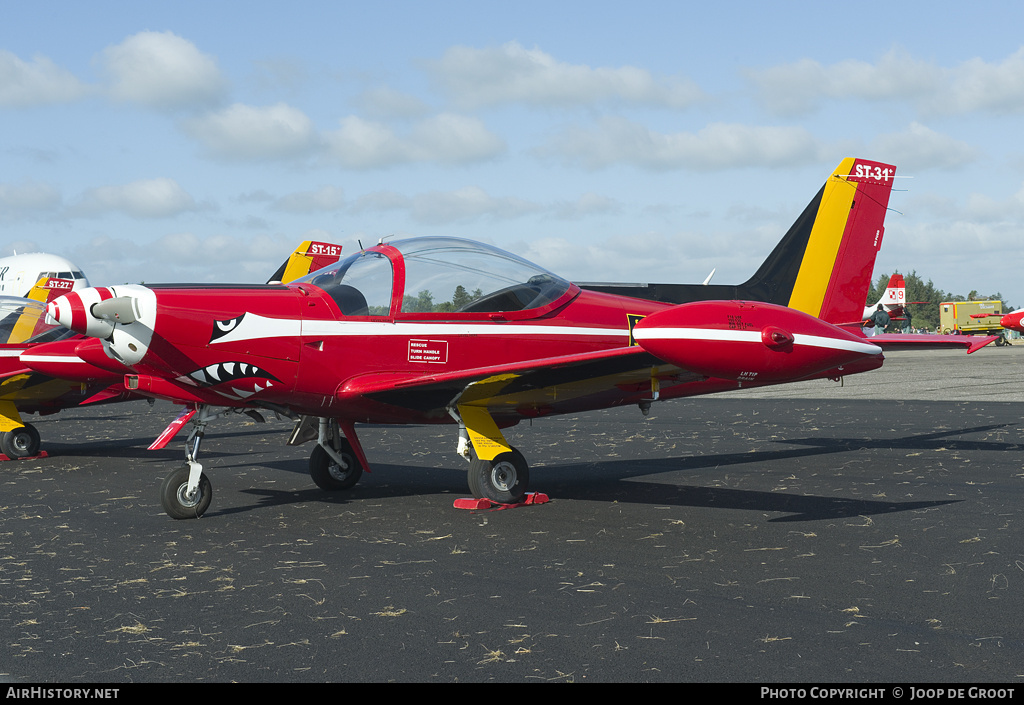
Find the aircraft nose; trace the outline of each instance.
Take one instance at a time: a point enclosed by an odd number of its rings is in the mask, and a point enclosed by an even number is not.
[[[76,306],[81,308],[81,300],[76,296],[77,302],[72,303],[70,295],[64,295],[55,299],[46,305],[46,313],[48,318],[67,328],[80,332],[84,332],[84,330],[80,330],[74,326],[74,318],[73,311]]]
[[[112,292],[106,288],[88,288],[66,294],[55,299],[46,306],[47,315],[61,325],[78,333],[101,338],[109,337],[113,329],[113,324],[92,314],[91,310],[92,306],[113,297]]]

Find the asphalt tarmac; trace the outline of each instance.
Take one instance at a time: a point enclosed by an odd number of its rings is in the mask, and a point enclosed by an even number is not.
[[[1024,345],[975,353],[896,353],[883,369],[835,383],[816,382],[655,404],[647,418],[634,407],[521,424],[509,434],[532,465],[532,488],[550,495],[549,504],[498,511],[457,510],[452,501],[468,494],[452,427],[361,427],[374,470],[349,494],[327,494],[316,488],[305,470],[310,447],[283,446],[290,424],[276,419],[260,426],[239,415],[213,424],[201,455],[214,487],[213,506],[201,520],[175,521],[163,514],[157,494],[162,478],[182,461],[182,438],[161,452],[145,449],[176,412],[169,405],[132,402],[34,419],[50,457],[0,464],[0,680],[8,683],[297,682],[350,681],[480,682],[1003,683],[1024,687],[1024,438]]]

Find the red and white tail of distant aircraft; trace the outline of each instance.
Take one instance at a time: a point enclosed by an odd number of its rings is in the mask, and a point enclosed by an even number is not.
[[[896,273],[891,275],[886,289],[880,299],[873,305],[866,306],[863,311],[861,322],[862,325],[868,321],[877,309],[878,305],[882,306],[891,319],[901,317],[905,314],[906,298],[905,280],[901,274]]]
[[[48,304],[48,314],[63,325],[92,338],[73,348],[40,346],[24,364],[57,377],[122,374],[127,387],[142,394],[188,404],[195,428],[186,443],[186,463],[168,475],[161,488],[161,504],[176,520],[200,516],[211,506],[212,486],[197,457],[204,429],[217,407],[267,409],[297,418],[291,444],[316,439],[308,465],[314,483],[327,490],[349,490],[369,466],[356,424],[452,424],[458,441],[455,451],[469,462],[468,485],[475,498],[511,504],[524,499],[531,471],[523,453],[509,445],[502,431],[522,420],[634,404],[644,413],[655,403],[671,399],[816,378],[838,378],[880,367],[888,335],[866,339],[859,329],[845,330],[832,323],[857,322],[866,299],[896,169],[890,165],[852,158],[842,161],[753,277],[742,285],[576,284],[508,252],[478,242],[448,238],[418,238],[380,243],[284,286],[116,286],[75,291]],[[966,336],[949,336],[956,345],[971,345]]]

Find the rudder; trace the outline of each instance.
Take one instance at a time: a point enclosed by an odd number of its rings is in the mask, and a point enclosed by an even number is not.
[[[859,320],[871,283],[871,275],[884,233],[884,220],[896,170],[894,166],[877,162],[847,158],[833,173],[822,189],[820,200],[788,305],[832,323],[839,324]]]

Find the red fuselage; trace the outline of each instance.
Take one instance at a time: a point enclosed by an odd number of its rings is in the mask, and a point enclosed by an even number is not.
[[[522,418],[572,412],[823,376],[839,376],[880,366],[880,350],[814,317],[786,307],[763,303],[711,301],[674,305],[584,290],[511,255],[477,244],[429,239],[398,246],[380,245],[288,285],[217,287],[190,286],[112,287],[75,292],[50,303],[50,316],[76,331],[102,339],[102,349],[84,346],[80,374],[65,350],[50,363],[45,345],[34,350],[30,367],[70,379],[130,368],[126,386],[144,394],[178,401],[225,406],[283,407],[296,413],[355,422],[432,423],[453,421],[447,412],[456,398],[485,405],[500,425]]]

